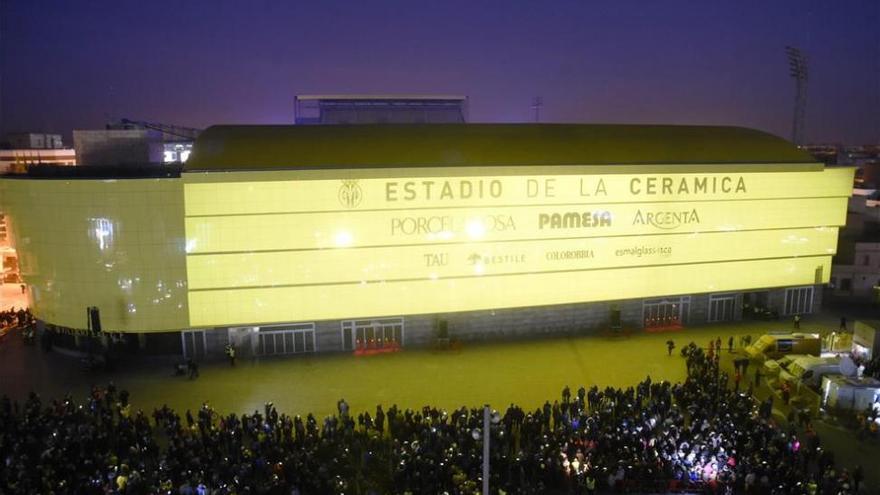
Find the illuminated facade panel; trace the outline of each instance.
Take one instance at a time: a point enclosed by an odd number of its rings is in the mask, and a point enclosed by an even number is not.
[[[185,175],[188,283],[192,324],[209,326],[243,313],[241,321],[274,322],[422,314],[576,303],[821,283],[828,278],[827,260],[836,250],[837,228],[844,224],[853,171],[841,169],[754,173],[628,173],[578,174],[579,167],[556,167],[560,175],[534,174],[534,169],[511,167],[526,174],[452,176],[447,169],[418,169],[416,176],[400,176],[400,170],[347,170],[327,179],[328,170],[284,171],[269,176],[262,172]]]
[[[571,272],[612,268],[718,262],[722,261],[831,255],[835,253],[838,228],[819,228],[657,235],[651,236],[540,240],[517,242],[472,243],[435,246],[409,246],[280,251],[223,254],[190,255],[187,260],[189,290],[227,288],[297,286],[469,277],[475,275],[505,275],[550,272]]]
[[[482,206],[510,206],[587,205],[620,202],[634,203],[651,202],[840,197],[850,197],[853,170],[841,168],[804,172],[712,173],[672,173],[678,166],[667,166],[664,173],[608,173],[615,170],[631,170],[632,167],[568,167],[508,167],[503,170],[470,168],[438,169],[427,168],[407,170],[407,177],[401,177],[400,169],[367,169],[255,172],[195,173],[185,175],[186,216],[355,211]],[[488,173],[504,173],[509,175],[484,175]],[[551,168],[556,175],[547,175]]]
[[[46,180],[0,179],[0,208],[6,213],[11,229],[12,244],[17,248],[21,273],[28,286],[30,307],[36,317],[51,324],[72,328],[86,328],[86,308],[93,305],[100,309],[103,328],[108,331],[149,332],[185,329],[189,327],[184,246],[183,199],[181,180],[176,179],[98,180]]]
[[[324,288],[311,286],[272,288],[190,291],[189,298],[191,324],[195,326],[224,325],[249,322],[258,323],[334,319],[344,314],[354,318],[367,318],[405,313],[416,314],[467,311],[491,308],[506,308],[649,297],[668,295],[743,290],[758,287],[777,287],[827,283],[831,264],[831,256],[634,268],[508,276],[497,276],[329,286]]]
[[[733,202],[655,203],[631,204],[616,203],[584,206],[463,208],[295,214],[190,217],[186,219],[187,254],[379,246],[426,245],[547,239],[649,235],[667,233],[718,232],[823,226],[839,226],[845,224],[846,198],[811,198],[805,199],[752,200]]]

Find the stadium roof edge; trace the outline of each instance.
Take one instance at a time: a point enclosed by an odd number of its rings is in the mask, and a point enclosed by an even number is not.
[[[425,124],[421,125],[381,124],[377,125],[324,125],[310,126],[278,125],[238,126],[222,125],[209,127],[196,140],[192,154],[184,167],[184,172],[212,171],[283,170],[332,168],[483,167],[562,165],[618,165],[767,164],[770,171],[774,165],[808,164],[822,168],[812,156],[779,137],[749,128],[714,126],[556,124]]]

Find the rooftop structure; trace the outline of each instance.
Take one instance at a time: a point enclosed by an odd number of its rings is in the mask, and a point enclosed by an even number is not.
[[[214,170],[260,170],[305,168],[463,166],[498,167],[548,165],[650,165],[667,164],[675,167],[725,164],[726,168],[739,164],[770,164],[774,167],[794,166],[819,169],[823,166],[805,152],[776,136],[747,128],[700,126],[545,124],[442,124],[427,126],[389,124],[366,126],[212,126],[202,133],[186,167],[187,171]]]
[[[468,119],[467,98],[463,96],[435,95],[298,95],[294,101],[294,120],[296,124],[324,124],[386,124],[390,123],[411,124],[464,123]]]

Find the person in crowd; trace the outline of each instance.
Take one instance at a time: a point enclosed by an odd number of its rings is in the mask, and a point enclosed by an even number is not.
[[[35,320],[29,309],[23,308],[16,309],[15,307],[12,307],[8,310],[0,311],[0,330],[8,330],[16,327],[25,328],[31,327],[35,324]]]
[[[811,486],[823,493],[851,493],[863,480],[861,467],[849,473],[838,465],[811,430],[802,435],[771,420],[772,399],[763,402],[756,410],[754,399],[728,386],[728,377],[705,350],[692,343],[682,349],[687,373],[683,382],[673,383],[648,378],[627,388],[579,387],[576,400],[548,396],[545,406],[533,409],[512,404],[504,412],[494,411],[492,429],[484,432],[482,407],[447,410],[428,405],[415,409],[377,406],[375,414],[351,411],[343,398],[337,402],[337,413],[319,422],[313,414],[292,416],[277,411],[271,401],[249,414],[221,414],[205,402],[194,416],[190,410],[181,415],[165,405],[148,415],[133,409],[127,392],[112,385],[94,388],[81,404],[70,396],[46,401],[32,393],[22,405],[0,397],[0,487],[7,493],[234,494],[442,493],[461,494],[477,493],[482,473],[482,438],[489,436],[492,493],[521,494],[548,493],[596,493],[602,487],[628,493],[690,492],[806,494]]]

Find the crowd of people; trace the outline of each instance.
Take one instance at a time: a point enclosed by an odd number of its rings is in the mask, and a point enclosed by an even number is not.
[[[34,319],[29,309],[23,308],[16,309],[14,307],[7,310],[0,311],[0,328],[21,327],[26,327],[30,326],[34,323]]]
[[[880,355],[874,357],[870,360],[863,362],[857,361],[857,364],[861,364],[865,366],[864,367],[863,376],[866,376],[880,379]]]
[[[491,492],[511,494],[548,493],[664,492],[678,489],[701,490],[711,493],[780,494],[855,494],[862,479],[861,469],[839,469],[813,430],[775,423],[771,403],[756,404],[749,395],[733,391],[727,374],[719,369],[718,353],[710,355],[691,343],[685,350],[686,381],[674,384],[649,378],[628,389],[581,387],[572,393],[569,388],[533,411],[511,404],[505,411],[493,413],[489,432],[484,431],[482,408],[447,411],[428,406],[415,410],[376,406],[375,412],[352,412],[344,399],[337,402],[337,414],[321,419],[280,414],[271,403],[251,414],[220,414],[206,403],[194,414],[163,407],[148,414],[133,410],[128,393],[111,385],[94,389],[82,404],[69,396],[46,403],[34,393],[22,404],[0,399],[0,492],[16,493],[151,494],[194,494],[480,493],[483,438],[490,436]]]

